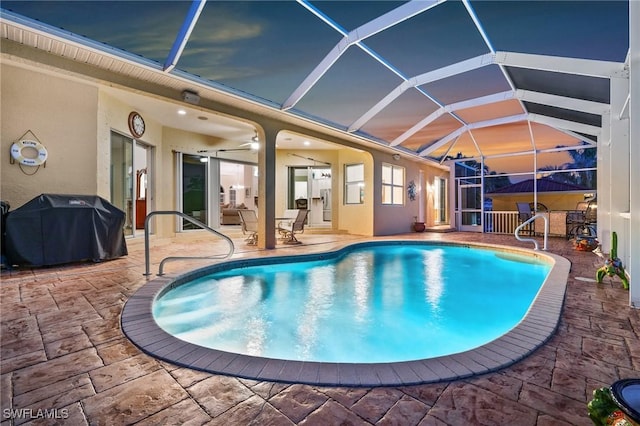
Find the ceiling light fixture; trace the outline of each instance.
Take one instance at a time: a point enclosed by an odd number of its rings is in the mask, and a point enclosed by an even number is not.
[[[200,100],[200,96],[195,92],[188,90],[184,90],[182,93],[182,97],[183,101],[192,104],[196,105],[199,104]]]
[[[186,110],[182,109],[179,109],[177,112],[178,115],[182,115],[183,116],[187,114]]]

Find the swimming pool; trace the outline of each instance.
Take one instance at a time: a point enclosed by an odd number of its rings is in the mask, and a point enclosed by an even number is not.
[[[174,288],[158,298],[154,304],[153,316],[160,327],[182,340],[210,348],[248,355],[301,361],[367,363],[406,361],[453,354],[474,348],[497,338],[515,326],[524,316],[550,269],[550,263],[516,254],[509,256],[485,249],[437,245],[384,244],[357,248],[330,259],[276,263],[268,265],[237,268],[212,274]]]
[[[259,379],[324,384],[367,385],[420,383],[463,377],[493,370],[521,359],[545,341],[555,329],[561,308],[568,269],[557,256],[503,248],[487,249],[409,241],[386,241],[355,244],[334,252],[301,256],[232,261],[195,271],[175,279],[161,278],[144,287],[126,304],[122,318],[123,329],[129,338],[145,351],[165,360],[197,369]],[[456,274],[465,269],[471,274],[455,280],[446,260],[452,261]],[[481,325],[491,331],[476,338],[471,325]],[[341,343],[352,358],[335,353]],[[373,324],[369,331],[346,325]],[[525,274],[534,280],[534,284],[523,284]],[[213,341],[198,341],[203,335],[214,336]],[[291,335],[299,338],[295,343],[283,338]],[[498,292],[492,295],[484,292],[498,286]],[[453,317],[446,317],[444,311],[453,308]],[[524,301],[516,302],[517,294],[525,294]],[[281,346],[271,344],[271,340],[287,342]],[[213,301],[223,301],[223,306],[213,307]],[[152,311],[163,315],[153,321]],[[424,330],[436,332],[432,335],[421,335]],[[454,343],[448,347],[438,343],[443,341]],[[266,330],[270,323],[276,325],[271,331]],[[338,311],[330,311],[334,304],[339,306]],[[232,344],[233,336],[241,338]]]

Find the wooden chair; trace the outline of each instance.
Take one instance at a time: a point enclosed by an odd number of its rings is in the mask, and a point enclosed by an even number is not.
[[[304,227],[309,211],[310,210],[304,209],[299,209],[296,217],[293,222],[282,222],[278,224],[278,232],[282,235],[284,244],[301,244],[301,242],[297,240],[295,234],[302,233],[304,232]]]

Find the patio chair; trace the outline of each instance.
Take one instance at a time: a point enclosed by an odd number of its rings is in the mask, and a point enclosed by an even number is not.
[[[584,202],[578,202],[575,210],[567,211],[566,218],[566,238],[569,239],[574,238],[580,233],[585,233],[586,230],[590,234],[591,229],[594,229],[591,223],[595,224],[597,217],[597,210],[593,210],[589,212],[589,217],[587,220],[587,211],[589,210],[590,202],[582,201]]]
[[[295,200],[296,209],[307,209],[308,207],[308,200],[305,198],[300,198]]]
[[[582,237],[591,237],[595,238],[597,235],[597,200],[589,201],[587,208],[584,212],[584,217],[583,222],[575,227],[574,232],[575,237],[581,236]]]
[[[250,209],[238,209],[238,213],[240,217],[242,231],[244,235],[248,235],[245,240],[248,245],[256,245],[258,240],[258,223],[257,216],[255,211]]]
[[[278,232],[282,235],[284,244],[301,244],[301,242],[297,240],[295,234],[302,233],[304,232],[304,227],[309,211],[310,210],[304,209],[299,209],[296,217],[293,222],[280,222],[278,225]]]
[[[548,212],[549,210],[545,204],[539,202],[536,204],[532,202],[530,203],[529,204],[530,210],[533,212]]]
[[[518,216],[519,224],[523,223],[530,219],[533,215],[531,208],[529,203],[525,202],[516,202],[518,212]],[[535,221],[533,221],[527,225],[528,226],[523,227],[521,232],[526,233],[529,235],[535,235]]]

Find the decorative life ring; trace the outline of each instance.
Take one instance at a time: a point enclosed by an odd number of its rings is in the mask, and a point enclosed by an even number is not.
[[[35,166],[40,166],[47,160],[48,154],[47,149],[39,142],[32,140],[21,140],[18,142],[14,142],[11,147],[11,154],[13,159],[22,165]],[[37,152],[37,157],[33,158],[27,158],[22,154],[23,148],[34,148]]]

